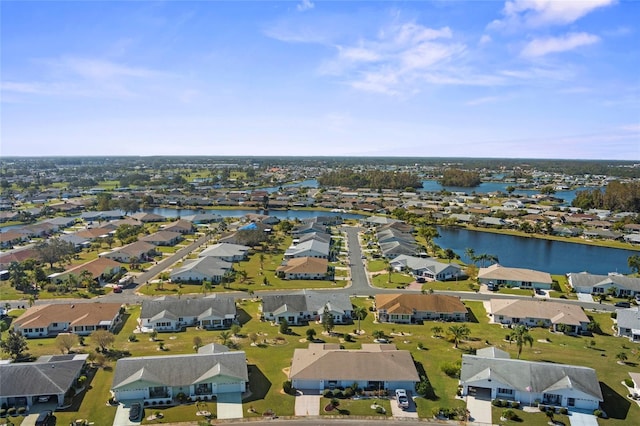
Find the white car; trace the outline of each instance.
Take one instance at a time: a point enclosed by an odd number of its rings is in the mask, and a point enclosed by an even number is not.
[[[409,401],[406,390],[402,389],[397,389],[395,392],[398,407],[405,409],[409,408]]]

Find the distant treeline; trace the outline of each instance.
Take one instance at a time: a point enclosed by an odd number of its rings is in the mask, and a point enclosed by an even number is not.
[[[418,175],[405,172],[381,171],[373,171],[357,172],[350,169],[341,169],[322,174],[318,178],[318,183],[322,186],[345,186],[351,188],[393,189],[420,188],[424,185]]]
[[[604,190],[600,189],[595,189],[578,191],[575,198],[572,202],[572,206],[580,208],[584,210],[589,209],[607,209],[613,211],[627,211],[640,213],[640,183],[636,182],[623,183],[618,181],[611,181]]]
[[[446,186],[470,187],[474,187],[479,185],[481,181],[479,174],[475,172],[462,170],[458,169],[448,169],[443,172],[442,178],[438,181],[441,185]]]

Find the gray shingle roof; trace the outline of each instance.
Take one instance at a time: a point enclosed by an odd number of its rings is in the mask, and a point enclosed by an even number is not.
[[[64,393],[70,388],[84,365],[87,355],[76,355],[69,359],[60,359],[52,358],[49,362],[46,358],[33,363],[22,363],[0,364],[0,397],[43,395],[50,395]]]
[[[211,297],[188,299],[168,298],[168,297],[152,300],[143,300],[140,318],[152,318],[158,315],[164,315],[161,317],[196,317],[210,310],[212,314],[218,317],[223,318],[236,315],[236,307],[233,298],[219,298]]]
[[[241,351],[236,352],[204,353],[179,355],[123,358],[117,361],[111,389],[117,389],[140,380],[167,386],[187,386],[212,379],[217,376],[229,377],[247,382],[248,376],[245,352]]]
[[[348,295],[339,293],[317,292],[309,292],[305,290],[301,293],[285,295],[264,295],[262,298],[262,311],[275,313],[287,311],[306,312],[311,312],[315,311],[321,313],[324,309],[325,305],[328,305],[330,311],[337,312],[352,311],[352,305]]]
[[[508,385],[517,390],[524,392],[542,393],[560,389],[573,388],[591,396],[599,401],[603,400],[602,394],[595,370],[586,367],[511,359],[499,358],[487,358],[475,355],[463,355],[460,381],[464,383],[491,378]]]

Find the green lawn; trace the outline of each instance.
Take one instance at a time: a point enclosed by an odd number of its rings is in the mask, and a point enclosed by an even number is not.
[[[359,349],[363,343],[372,343],[374,330],[381,330],[398,348],[411,351],[420,371],[427,376],[434,390],[429,398],[416,398],[418,413],[422,418],[431,417],[433,409],[464,406],[464,401],[455,398],[458,382],[457,378],[448,376],[440,369],[444,364],[459,361],[461,355],[493,344],[517,357],[517,347],[505,341],[505,330],[497,325],[489,325],[482,302],[467,302],[471,319],[467,324],[471,332],[469,339],[460,343],[458,350],[447,338],[447,330],[451,324],[427,321],[421,325],[403,325],[374,323],[374,313],[368,310],[374,300],[370,298],[354,298],[353,303],[367,308],[367,314],[360,324],[365,333],[355,338],[353,342],[347,342],[341,337],[357,328],[357,324],[339,325],[335,327],[333,336],[324,335],[320,324],[292,328],[292,334],[281,336],[277,327],[259,320],[259,302],[255,300],[238,300],[238,312],[243,326],[238,336],[231,339],[233,346],[246,352],[250,373],[251,395],[242,403],[245,417],[261,417],[261,413],[271,409],[279,416],[293,416],[294,397],[282,393],[282,384],[286,379],[294,349],[308,347],[305,335],[308,328],[316,329],[317,336],[329,343],[340,343],[347,349]],[[635,404],[628,404],[625,395],[626,389],[621,384],[629,371],[637,371],[636,348],[627,341],[611,336],[612,320],[608,314],[588,312],[605,333],[591,337],[574,337],[550,332],[546,329],[534,328],[530,332],[534,340],[533,347],[524,347],[521,358],[527,360],[567,363],[596,368],[605,398],[604,408],[611,418],[599,422],[603,425],[628,425],[628,420],[640,416],[640,408]],[[114,354],[129,356],[192,353],[194,336],[200,337],[204,344],[213,342],[222,343],[221,331],[209,331],[190,328],[183,332],[158,334],[157,341],[150,341],[147,335],[138,335],[138,341],[129,342],[127,337],[133,333],[141,306],[133,305],[128,307],[125,322],[116,337]],[[97,425],[112,423],[114,409],[105,405],[109,392],[115,363],[114,359],[107,362],[106,368],[97,370],[86,393],[70,411],[58,413],[61,425],[75,418],[88,418]],[[193,404],[161,410],[165,416],[162,422],[177,421],[198,421]],[[54,339],[29,340],[29,352],[35,356],[58,353]],[[374,415],[369,402],[341,400],[339,409],[348,410],[350,416]],[[546,424],[546,416],[541,413],[528,414],[518,410],[527,424]],[[616,362],[616,355],[625,351],[630,363],[622,366]],[[78,351],[91,351],[95,345],[87,338],[87,346],[74,348]],[[433,337],[433,327],[442,327],[441,337]],[[252,346],[249,336],[256,333],[258,346]],[[161,352],[158,347],[161,341],[167,350]],[[422,344],[424,349],[418,351],[418,343]],[[249,414],[250,407],[258,414]],[[147,408],[146,415],[152,414],[152,410]],[[22,312],[12,311],[12,316]]]
[[[373,286],[381,288],[396,288],[399,286],[403,286],[412,282],[416,280],[410,275],[405,274],[397,272],[392,273],[389,280],[389,275],[386,271],[382,273],[374,274],[372,278],[372,282]]]
[[[320,402],[320,415],[327,416],[374,416],[384,418],[391,416],[391,409],[390,400],[385,398],[375,399],[364,399],[358,400],[338,399],[339,404],[334,410],[326,411],[325,409],[331,402],[330,398],[321,397]],[[378,413],[375,408],[371,408],[374,405],[383,407],[385,412],[383,413]]]

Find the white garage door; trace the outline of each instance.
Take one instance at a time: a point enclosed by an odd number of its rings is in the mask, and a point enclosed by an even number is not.
[[[133,390],[119,391],[117,394],[117,399],[120,400],[129,400],[144,399],[146,393],[144,389],[141,389],[137,390]]]

